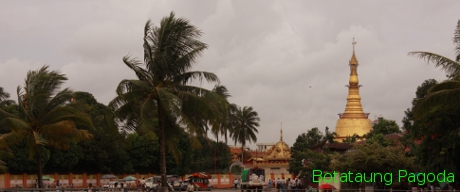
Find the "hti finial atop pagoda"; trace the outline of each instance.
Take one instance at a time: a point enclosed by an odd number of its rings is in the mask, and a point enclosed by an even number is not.
[[[282,131],[283,133],[282,128],[282,123],[281,123],[280,136],[280,141],[283,141],[283,136]]]
[[[349,62],[350,65],[355,64],[353,65],[358,65],[358,62],[355,55],[355,44],[357,43],[353,37],[353,43],[352,41],[353,48],[353,52],[351,60]]]

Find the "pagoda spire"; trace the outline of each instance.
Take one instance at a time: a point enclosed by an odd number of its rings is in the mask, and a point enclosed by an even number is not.
[[[353,37],[353,41],[352,43],[353,47],[353,51],[351,59],[349,62],[350,68],[350,73],[348,89],[349,89],[348,93],[347,102],[346,106],[345,111],[342,116],[343,117],[368,118],[367,117],[367,116],[363,111],[361,103],[361,98],[359,92],[359,86],[360,88],[357,70],[358,64],[358,60],[356,59],[355,50],[355,46],[356,42]]]
[[[281,122],[280,136],[280,141],[283,141],[283,133],[282,128],[282,124]]]
[[[339,119],[336,126],[336,131],[335,131],[340,139],[357,134],[361,136],[369,132],[372,128],[371,122],[368,118],[369,113],[364,113],[362,108],[361,99],[359,92],[359,88],[360,88],[357,70],[359,64],[355,54],[355,46],[357,42],[353,39],[352,43],[353,47],[353,51],[352,56],[349,62],[350,70],[349,85],[347,85],[348,89],[347,103],[345,109],[344,113],[339,113]]]

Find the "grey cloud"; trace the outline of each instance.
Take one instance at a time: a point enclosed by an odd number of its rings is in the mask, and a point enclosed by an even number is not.
[[[280,123],[283,122],[284,140],[292,146],[298,134],[316,126],[323,130],[327,126],[334,130],[338,115],[345,109],[349,69],[348,64],[352,51],[351,41],[354,36],[358,42],[356,52],[360,65],[358,70],[360,82],[364,86],[360,89],[364,111],[372,114],[371,119],[380,114],[399,123],[415,94],[415,88],[428,78],[445,79],[444,72],[417,58],[406,56],[409,51],[422,50],[431,51],[453,57],[452,37],[455,24],[459,18],[460,1],[357,1],[347,2],[325,1],[208,1],[204,0],[190,1],[89,1],[5,2],[0,9],[0,85],[14,96],[18,85],[22,84],[27,71],[36,69],[46,63],[68,75],[69,80],[66,85],[73,89],[91,92],[100,102],[107,103],[115,96],[115,88],[122,79],[134,78],[134,74],[122,63],[121,58],[127,54],[142,59],[142,35],[145,22],[150,18],[157,26],[161,18],[175,10],[177,16],[186,18],[204,32],[202,40],[210,45],[194,69],[215,72],[232,95],[230,101],[242,106],[253,106],[262,119],[257,142],[276,142],[279,138]]]

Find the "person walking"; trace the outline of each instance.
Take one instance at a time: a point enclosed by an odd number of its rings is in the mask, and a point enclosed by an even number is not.
[[[271,188],[273,184],[271,180],[270,179],[268,180],[267,189],[269,191],[271,191]]]
[[[287,189],[286,183],[286,179],[285,181],[284,176],[281,181],[281,188],[283,192],[287,192],[286,187]]]
[[[234,183],[233,181],[234,186],[234,190],[237,190],[238,182],[238,181],[235,177]]]
[[[279,177],[276,182],[276,184],[277,192],[280,192],[281,186],[281,181]]]
[[[301,179],[296,179],[296,185],[297,189],[301,189],[302,191],[303,187]]]
[[[56,191],[59,192],[60,185],[60,181],[58,179],[56,182]]]
[[[145,192],[145,189],[146,185],[145,187],[146,181],[145,183],[145,178],[142,178],[139,182],[140,187],[142,192]]]
[[[292,192],[292,184],[290,178],[288,178],[286,182],[287,187],[287,191],[290,192]]]
[[[297,179],[298,178],[292,180],[292,187],[294,190],[294,192],[298,192],[297,183]]]
[[[90,184],[89,182],[88,188],[88,192],[92,192],[92,187],[93,187],[91,182]],[[70,188],[73,188],[73,184],[71,184]]]

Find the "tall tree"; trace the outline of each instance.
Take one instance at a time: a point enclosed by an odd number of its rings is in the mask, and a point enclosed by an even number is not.
[[[454,60],[450,59],[449,58],[435,53],[429,52],[418,51],[414,52],[410,52],[409,55],[413,55],[425,60],[429,63],[435,63],[435,67],[440,67],[447,72],[449,79],[431,87],[428,92],[427,97],[419,102],[414,109],[415,117],[421,118],[425,115],[429,113],[434,108],[439,109],[440,104],[444,110],[445,109],[460,106],[460,38],[460,20],[458,20],[453,39],[455,45],[455,49],[456,55]]]
[[[216,85],[212,91],[221,96],[224,101],[224,103],[220,104],[221,103],[217,103],[217,108],[220,112],[221,115],[211,121],[212,131],[213,135],[216,137],[216,141],[219,142],[219,135],[224,136],[225,141],[226,145],[228,141],[228,134],[232,126],[231,117],[232,111],[234,111],[235,106],[229,103],[228,99],[230,96],[226,87],[222,85]]]
[[[231,136],[235,142],[235,146],[237,142],[242,144],[242,153],[243,155],[245,144],[246,146],[246,141],[251,142],[257,142],[257,138],[256,133],[258,133],[257,127],[259,126],[260,118],[258,117],[258,113],[251,107],[246,106],[242,108],[240,107],[239,106],[236,112],[232,118],[234,119],[235,126],[231,132]],[[244,161],[243,158],[242,161]]]
[[[308,176],[310,171],[314,169],[327,169],[327,165],[324,166],[324,163],[320,163],[323,161],[328,161],[327,155],[322,153],[314,152],[310,149],[318,143],[312,142],[312,138],[306,133],[301,133],[297,138],[295,142],[291,148],[291,159],[289,162],[289,171],[291,174],[298,175],[301,171],[301,177]],[[322,135],[321,131],[318,133]]]
[[[71,102],[73,92],[67,88],[59,91],[60,87],[67,79],[64,75],[57,72],[48,70],[48,66],[44,66],[38,70],[28,72],[25,81],[24,87],[18,86],[17,90],[19,110],[19,117],[0,109],[0,115],[1,123],[9,128],[10,132],[0,136],[0,140],[9,145],[13,145],[25,141],[30,157],[35,157],[37,164],[37,173],[38,183],[40,188],[44,187],[42,177],[42,152],[45,147],[52,147],[62,149],[66,149],[69,145],[69,143],[92,137],[86,130],[80,130],[76,128],[79,125],[91,126],[91,121],[88,115],[80,111],[79,102]]]
[[[191,71],[192,66],[196,63],[197,59],[208,46],[198,39],[203,33],[183,18],[176,18],[172,11],[169,16],[162,19],[159,26],[153,26],[151,21],[147,21],[144,30],[144,63],[126,56],[122,60],[135,73],[138,79],[122,80],[119,84],[117,90],[118,96],[109,104],[119,115],[121,111],[128,112],[140,130],[156,133],[159,137],[160,159],[160,171],[162,179],[162,190],[167,191],[166,168],[166,146],[172,151],[178,144],[175,133],[179,129],[184,128],[193,136],[201,131],[194,118],[198,115],[204,118],[218,114],[211,104],[210,99],[220,99],[212,91],[198,87],[188,85],[193,79],[206,80],[211,83],[219,82],[218,77],[212,73],[200,71]],[[177,151],[174,157],[179,158]],[[198,143],[195,138],[194,144]],[[206,94],[206,99],[202,96]]]
[[[10,100],[9,99],[10,96],[9,93],[5,92],[3,88],[4,87],[0,87],[0,109],[4,109],[4,111],[6,107],[14,103],[14,101]],[[0,172],[6,171],[7,169],[4,162],[0,160]],[[0,124],[0,134],[3,134],[1,133],[4,129]],[[1,147],[0,150],[4,150],[3,147]],[[1,151],[0,152],[1,153],[5,153],[7,152]],[[1,145],[1,146],[5,146],[5,144]],[[1,122],[1,118],[0,120]]]
[[[425,80],[417,89],[416,94],[416,98],[413,99],[413,104],[412,108],[406,111],[406,117],[403,118],[403,128],[407,134],[405,134],[403,142],[406,146],[410,148],[409,154],[415,156],[418,164],[422,165],[424,170],[435,172],[438,172],[444,170],[454,170],[456,174],[460,173],[460,162],[456,159],[460,159],[460,152],[458,149],[460,146],[460,140],[457,134],[460,129],[460,107],[456,107],[440,110],[433,110],[427,113],[424,118],[416,118],[414,115],[415,106],[425,98],[428,97],[429,91],[431,87],[437,84],[436,80],[429,79],[431,80]]]

